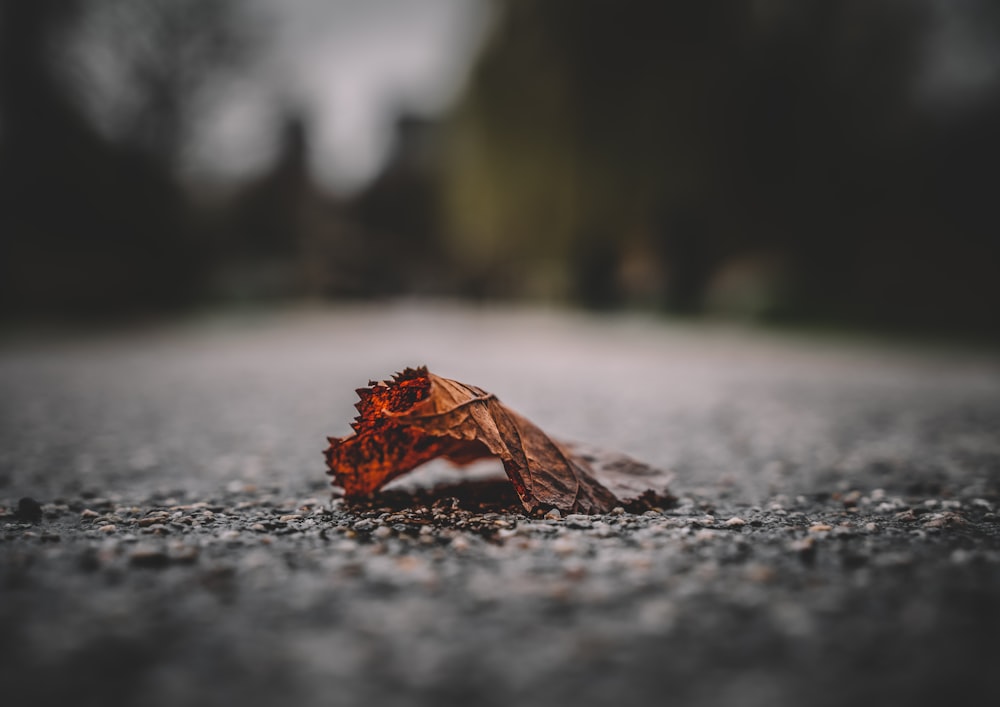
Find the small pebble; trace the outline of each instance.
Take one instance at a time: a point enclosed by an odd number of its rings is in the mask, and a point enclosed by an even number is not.
[[[116,532],[117,526],[113,524],[106,524],[98,527],[97,529],[99,532],[108,533],[108,534]]]
[[[169,564],[170,559],[166,553],[161,549],[146,547],[139,547],[129,553],[128,558],[130,564],[137,567],[152,568],[162,568]]]
[[[170,548],[168,555],[170,560],[176,563],[187,564],[193,563],[198,559],[199,553],[199,547],[188,545],[177,545]]]
[[[558,509],[554,508],[548,511],[544,516],[545,519],[550,520],[559,520],[563,517],[561,513]]]
[[[80,515],[81,519],[91,519],[99,517],[100,514],[95,511],[88,508],[82,511]]]
[[[795,541],[789,545],[789,549],[798,554],[801,560],[806,564],[810,564],[814,561],[816,553],[816,541],[812,536]]]
[[[741,527],[746,525],[746,521],[739,517],[735,517],[730,518],[724,522],[724,526],[732,528],[737,527]]]
[[[146,516],[138,520],[137,523],[140,527],[146,527],[158,524],[162,524],[164,520],[169,519],[169,514],[165,513],[154,513]]]
[[[759,563],[752,563],[747,566],[745,572],[748,579],[752,582],[761,584],[773,581],[777,575],[776,571],[772,567]]]
[[[560,537],[553,541],[551,546],[554,552],[559,555],[566,556],[576,553],[580,548],[577,542],[567,536],[563,537]]]
[[[24,497],[19,500],[15,515],[17,519],[23,522],[36,523],[42,519],[43,513],[41,504],[36,500],[30,497]]]
[[[968,525],[966,519],[958,514],[950,511],[946,512],[933,514],[924,520],[925,527],[930,528],[955,527]]]

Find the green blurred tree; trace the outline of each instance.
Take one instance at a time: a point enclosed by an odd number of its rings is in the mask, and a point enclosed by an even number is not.
[[[611,2],[607,0],[507,0],[495,31],[471,74],[467,90],[452,118],[445,197],[453,245],[474,277],[503,290],[545,291],[533,284],[537,279],[592,304],[613,304],[629,297],[635,261],[654,272],[656,296],[673,311],[698,311],[711,282],[725,264],[757,253],[774,254],[784,295],[778,308],[788,313],[880,322],[986,316],[997,294],[978,264],[996,254],[996,246],[977,240],[980,227],[947,214],[950,192],[977,193],[987,184],[974,175],[972,150],[965,148],[947,178],[939,175],[948,151],[963,144],[963,129],[930,123],[913,97],[927,60],[927,43],[934,28],[930,3],[899,0],[757,0],[742,2]],[[988,20],[996,4],[970,4],[966,17]],[[981,123],[991,112],[983,107],[964,124]],[[981,129],[974,140],[982,149],[991,144]],[[945,260],[953,266],[934,271]]]

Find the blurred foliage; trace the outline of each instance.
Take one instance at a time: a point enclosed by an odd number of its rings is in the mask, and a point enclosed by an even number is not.
[[[101,132],[110,139],[171,166],[180,157],[199,123],[232,76],[244,70],[261,31],[241,8],[241,0],[85,0],[69,41],[57,54],[57,59],[73,70],[70,89]]]
[[[990,86],[972,104],[942,119],[915,100],[934,23],[931,4],[896,0],[765,0],[717,3],[506,0],[503,17],[472,74],[466,96],[453,117],[445,194],[453,243],[465,268],[496,287],[532,291],[538,281],[556,289],[539,294],[572,295],[598,306],[642,302],[690,312],[725,299],[727,286],[744,299],[740,278],[768,291],[758,305],[774,315],[817,316],[893,324],[999,328],[1000,286],[992,271],[998,252],[991,177],[983,169],[999,157],[997,85]],[[964,7],[981,32],[1000,29],[995,3]]]
[[[395,143],[383,171],[356,195],[335,195],[313,178],[309,113],[297,105],[278,105],[273,165],[219,189],[207,189],[178,168],[213,107],[224,103],[234,81],[252,75],[262,28],[240,0],[0,0],[0,310],[8,314],[104,312],[175,306],[211,298],[370,297],[421,294],[554,300],[601,308],[626,306],[1000,334],[1000,223],[993,204],[1000,148],[1000,5],[990,0],[758,0],[703,2],[620,0],[497,0],[497,20],[454,109],[440,121],[398,115]]]
[[[0,305],[9,312],[86,312],[167,306],[193,300],[201,290],[210,256],[192,229],[182,189],[172,167],[197,117],[196,101],[237,63],[243,25],[232,18],[236,3],[219,0],[31,0],[1,0],[0,5],[0,187],[4,200],[0,207]]]

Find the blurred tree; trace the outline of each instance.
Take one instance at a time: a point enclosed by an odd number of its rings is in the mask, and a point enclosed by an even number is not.
[[[141,153],[172,167],[215,102],[225,91],[225,81],[247,66],[251,48],[259,41],[257,24],[240,0],[99,0],[85,4],[87,9],[75,24],[71,40],[57,56],[74,68],[71,88],[79,103],[106,137],[118,144]]]
[[[614,278],[614,263],[642,234],[653,214],[674,210],[690,212],[719,176],[718,163],[726,158],[726,145],[717,139],[730,117],[728,87],[735,83],[745,10],[736,4],[708,6],[704,3],[512,2],[505,3],[506,13],[471,78],[468,92],[455,117],[448,195],[456,243],[470,261],[507,263],[510,269],[523,269],[527,258],[545,262],[556,279],[569,280],[580,294],[595,293],[595,304],[615,299],[613,282],[597,282]],[[576,272],[566,272],[565,264],[573,262]],[[578,251],[594,248],[594,257]],[[599,261],[611,267],[594,268]]]
[[[982,321],[998,303],[993,278],[984,278],[979,264],[997,253],[969,214],[986,215],[980,207],[954,207],[994,182],[976,175],[976,149],[991,154],[995,131],[971,127],[990,123],[989,100],[950,125],[929,122],[913,97],[926,63],[933,13],[931,3],[902,0],[750,0],[724,3],[507,0],[495,31],[471,75],[466,93],[453,116],[445,182],[451,238],[471,272],[540,270],[557,288],[598,306],[628,299],[631,285],[624,279],[637,255],[658,260],[664,304],[675,311],[698,311],[721,266],[743,258],[767,255],[784,293],[777,308],[787,314],[941,326],[960,316]],[[964,12],[979,21],[997,15],[996,3],[968,0]],[[523,286],[510,274],[500,282]]]
[[[308,163],[309,141],[306,123],[300,115],[294,113],[285,117],[280,129],[278,155],[271,169],[244,189],[234,213],[237,218],[236,235],[240,242],[232,247],[237,251],[244,251],[254,259],[285,259],[296,255],[301,228],[300,222],[302,206],[301,201],[311,187],[312,180]]]
[[[368,255],[365,262],[356,263],[369,294],[386,295],[440,293],[444,284],[449,282],[447,258],[440,239],[441,227],[439,196],[439,127],[431,121],[404,113],[397,118],[395,138],[388,161],[379,175],[353,199],[350,214],[360,230],[356,235],[363,240],[363,247]]]
[[[736,184],[725,195],[737,218],[729,227],[739,246],[780,250],[788,265],[791,296],[785,309],[835,314],[852,309],[874,293],[854,289],[865,259],[875,254],[871,244],[897,238],[892,219],[910,218],[914,148],[918,140],[911,90],[921,65],[925,10],[920,4],[894,0],[808,0],[804,2],[771,2],[768,11],[755,17],[754,40],[744,61],[735,128],[730,138],[736,156],[731,165]]]
[[[194,96],[219,78],[223,62],[203,45],[242,30],[224,10],[230,3],[108,0],[88,3],[71,0],[0,0],[0,235],[0,307],[15,315],[37,312],[64,314],[150,308],[189,300],[199,290],[206,253],[185,228],[185,203],[172,170],[194,112],[190,109]],[[98,56],[114,74],[100,79],[88,61]],[[111,122],[89,112],[106,101]],[[109,89],[113,87],[128,110],[115,108]]]
[[[321,253],[319,262],[308,264],[302,262],[305,248],[315,252],[319,209],[334,209],[333,201],[322,198],[314,182],[309,164],[310,142],[307,120],[297,111],[289,110],[277,127],[277,153],[273,164],[259,176],[244,183],[225,210],[227,223],[216,240],[219,252],[214,276],[216,293],[227,299],[249,300],[323,293],[327,277],[328,259],[333,254]],[[304,272],[305,267],[315,274]]]

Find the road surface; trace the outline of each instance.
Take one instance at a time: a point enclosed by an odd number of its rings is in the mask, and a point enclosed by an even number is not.
[[[642,315],[591,317],[573,313],[401,305],[211,314],[185,321],[114,332],[5,338],[0,350],[0,685],[9,704],[140,705],[288,704],[603,704],[748,705],[935,704],[997,695],[1000,621],[1000,359],[987,352],[756,331],[734,326],[677,324]],[[353,509],[331,499],[321,456],[326,436],[348,434],[356,386],[418,364],[490,391],[553,435],[622,451],[674,473],[675,505],[641,514],[529,519],[502,498],[486,509],[461,498],[460,486],[410,502],[410,488],[460,476],[437,464],[369,506]]]

